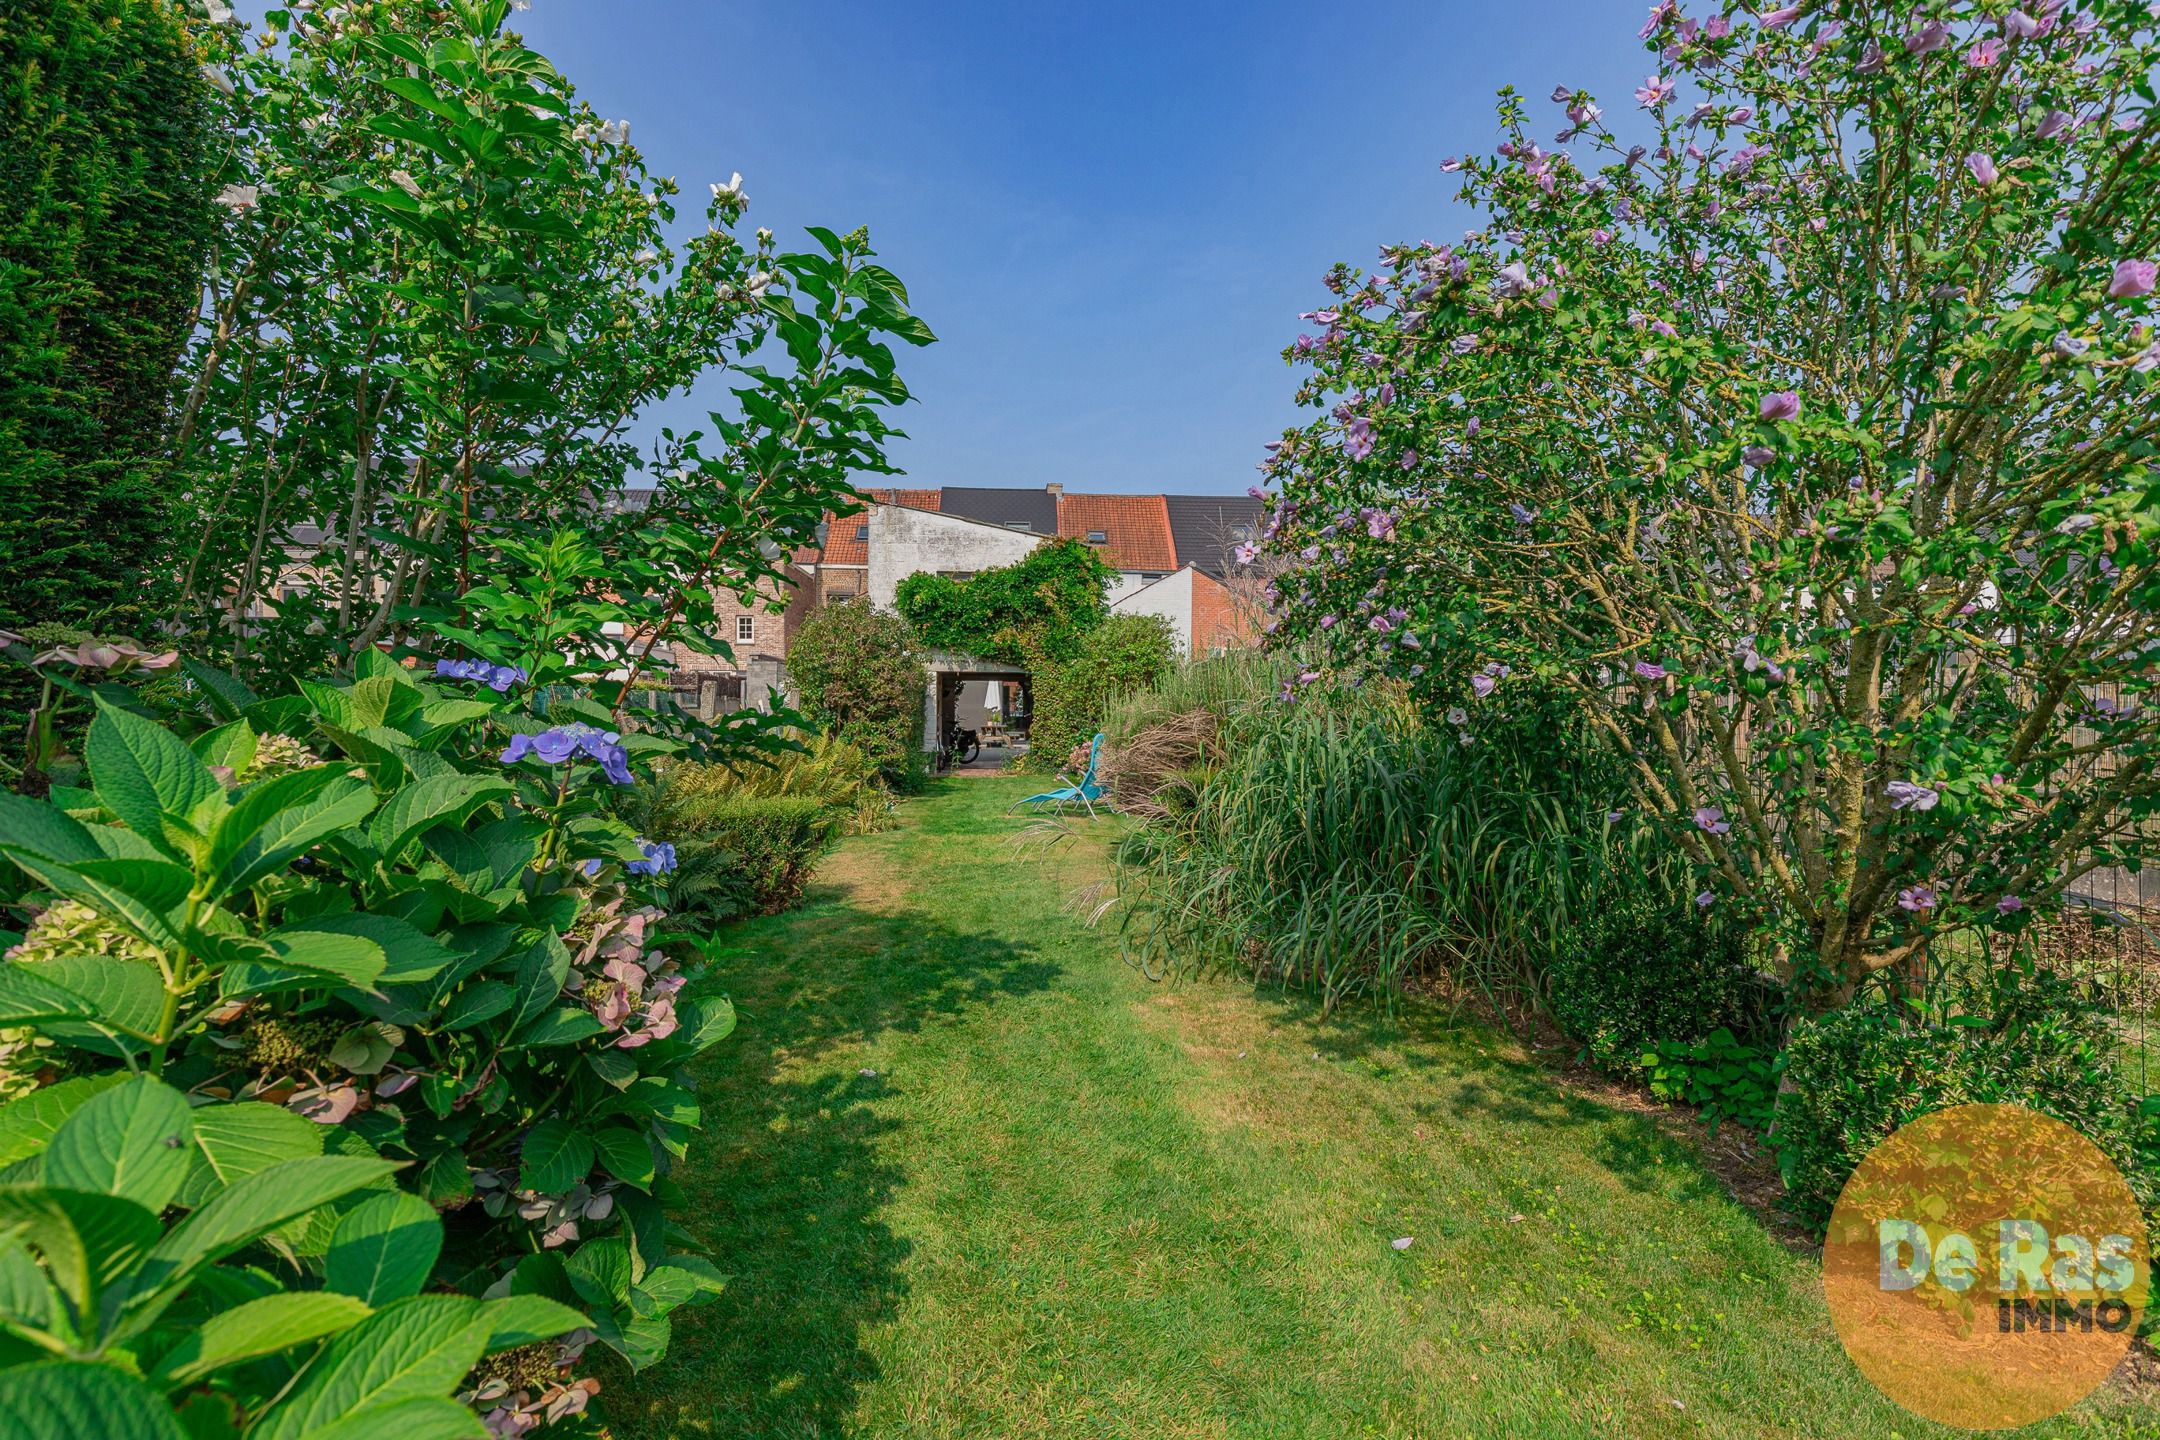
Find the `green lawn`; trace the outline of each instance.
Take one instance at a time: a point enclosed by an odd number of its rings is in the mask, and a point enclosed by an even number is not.
[[[1026,782],[956,779],[905,807],[902,829],[845,843],[800,912],[731,928],[728,977],[743,1023],[703,1064],[706,1128],[680,1178],[695,1203],[681,1219],[733,1278],[720,1302],[677,1316],[673,1354],[646,1377],[609,1376],[610,1409],[625,1437],[1304,1437],[1937,1436],[1877,1396],[1837,1348],[1810,1260],[1790,1253],[1649,1119],[1567,1094],[1500,1037],[1420,1013],[1318,1020],[1307,1007],[1230,983],[1159,988],[1121,963],[1112,932],[1088,930],[1066,907],[1070,893],[1104,874],[1099,837],[1047,852],[1013,845],[1020,823],[1003,812]],[[2118,1396],[2038,1434],[2160,1437],[2160,1417]]]

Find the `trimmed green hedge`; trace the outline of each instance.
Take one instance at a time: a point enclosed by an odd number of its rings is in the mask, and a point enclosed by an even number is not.
[[[208,171],[208,109],[199,56],[171,0],[12,0],[0,13],[0,231],[0,627],[102,616],[104,630],[134,630],[133,601],[165,538],[163,452],[171,376],[196,312],[199,280],[212,229]]]

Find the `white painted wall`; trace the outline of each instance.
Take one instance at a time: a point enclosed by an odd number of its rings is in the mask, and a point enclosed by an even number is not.
[[[1113,607],[1121,600],[1156,582],[1143,579],[1142,572],[1126,570],[1113,571],[1106,592],[1106,602]]]
[[[1157,615],[1169,619],[1175,642],[1181,653],[1191,654],[1194,630],[1194,569],[1188,565],[1164,579],[1112,599],[1110,607],[1115,612]]]
[[[893,608],[899,582],[915,572],[978,571],[1017,562],[1040,544],[1043,537],[939,513],[880,503],[867,511],[869,559],[865,594],[879,607]]]

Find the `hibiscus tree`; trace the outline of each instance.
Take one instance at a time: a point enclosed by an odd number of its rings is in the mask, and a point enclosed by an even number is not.
[[[2148,320],[2160,242],[2160,161],[2150,83],[2160,52],[2145,5],[1824,3],[1763,13],[1651,11],[1645,83],[1612,115],[1564,83],[1552,92],[1562,128],[1534,137],[1530,101],[1504,90],[1497,155],[1447,162],[1484,224],[1455,245],[1391,245],[1373,274],[1337,268],[1329,304],[1291,353],[1315,367],[1302,395],[1326,413],[1270,448],[1284,634],[1408,677],[1435,704],[1488,712],[1524,682],[1565,689],[1628,764],[1642,813],[1670,829],[1705,873],[1700,900],[1762,920],[1801,997],[1832,1006],[1951,926],[2023,926],[2093,867],[2139,864],[2156,788],[2149,652],[2154,640],[2156,342]]]

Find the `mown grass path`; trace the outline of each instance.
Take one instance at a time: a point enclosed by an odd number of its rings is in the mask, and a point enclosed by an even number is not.
[[[696,1203],[681,1219],[734,1279],[718,1304],[677,1315],[673,1353],[655,1373],[610,1381],[611,1412],[625,1437],[1313,1437],[1921,1437],[1941,1434],[1879,1398],[1838,1350],[1811,1261],[1782,1247],[1675,1141],[1645,1118],[1566,1093],[1501,1037],[1420,1014],[1319,1021],[1307,1008],[1230,983],[1161,988],[1121,963],[1112,930],[1090,931],[1065,908],[1070,893],[1104,874],[1099,837],[1045,851],[1016,849],[1005,806],[1029,789],[1022,781],[954,780],[905,808],[901,829],[845,843],[800,911],[731,928],[727,974],[743,1023],[702,1068],[706,1127],[679,1178]],[[2117,1397],[2032,1434],[2160,1437],[2154,1414]]]

